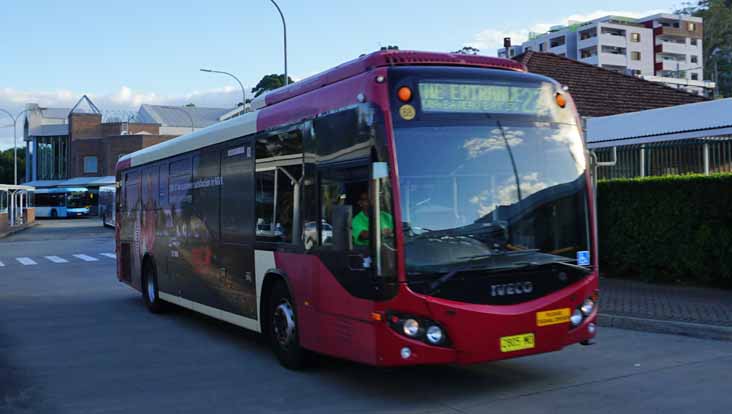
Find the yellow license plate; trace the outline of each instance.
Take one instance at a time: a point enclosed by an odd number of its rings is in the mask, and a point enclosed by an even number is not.
[[[570,308],[563,308],[562,309],[558,309],[539,312],[536,313],[537,326],[539,327],[552,325],[565,323],[569,322],[570,318]]]
[[[534,348],[535,346],[535,337],[533,333],[527,333],[518,335],[502,337],[500,339],[501,352],[510,352]]]

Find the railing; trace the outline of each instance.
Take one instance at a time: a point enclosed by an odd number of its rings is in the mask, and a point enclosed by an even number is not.
[[[650,176],[725,173],[732,173],[732,136],[727,137],[720,137],[638,145],[617,146],[617,161],[615,166],[600,168],[598,172],[598,179],[632,178]],[[613,149],[609,147],[595,150],[599,161],[604,161],[612,158]]]

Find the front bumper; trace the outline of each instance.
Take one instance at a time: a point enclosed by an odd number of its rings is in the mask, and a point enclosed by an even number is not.
[[[470,364],[511,358],[560,350],[569,345],[590,340],[596,335],[596,331],[590,328],[590,324],[596,324],[597,306],[576,328],[570,328],[570,321],[540,326],[537,320],[537,312],[564,309],[572,311],[581,305],[584,300],[597,292],[599,279],[593,274],[579,282],[541,298],[521,304],[500,306],[468,304],[419,295],[403,285],[398,296],[410,309],[391,309],[432,319],[444,328],[449,339],[449,346],[433,346],[421,341],[408,338],[392,330],[386,323],[378,324],[377,331],[378,345],[377,365],[408,365],[453,363]],[[501,338],[532,333],[534,340],[531,348],[505,352],[501,350]],[[403,347],[409,347],[410,358],[403,358],[401,352]]]

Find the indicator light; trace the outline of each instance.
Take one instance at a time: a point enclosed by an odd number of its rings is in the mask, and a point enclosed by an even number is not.
[[[557,105],[561,108],[565,108],[567,101],[566,103],[566,99],[561,93],[557,93],[555,97]]]
[[[399,87],[397,94],[398,98],[403,102],[407,102],[411,100],[412,96],[412,92],[410,88],[408,87],[404,86],[400,88]]]

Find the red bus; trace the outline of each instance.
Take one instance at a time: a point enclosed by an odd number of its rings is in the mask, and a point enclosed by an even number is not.
[[[559,350],[573,343],[588,343],[595,336],[598,292],[595,218],[587,154],[572,97],[552,79],[528,73],[518,62],[481,56],[388,50],[369,54],[263,96],[253,102],[253,112],[124,156],[117,165],[116,238],[119,280],[142,292],[144,303],[155,313],[170,302],[266,335],[282,365],[296,369],[312,351],[377,366],[482,362]]]

